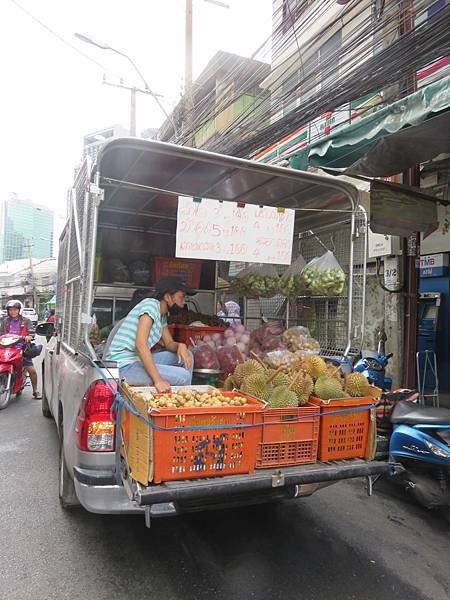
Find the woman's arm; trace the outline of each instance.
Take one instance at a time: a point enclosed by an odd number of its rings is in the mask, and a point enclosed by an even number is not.
[[[164,327],[162,334],[162,340],[166,349],[172,352],[177,353],[179,361],[184,364],[187,369],[191,369],[191,356],[189,353],[185,344],[176,342],[173,339],[168,327]]]
[[[136,349],[145,369],[153,381],[156,388],[159,392],[163,392],[170,391],[170,384],[162,378],[158,371],[154,362],[152,356],[148,343],[148,339],[153,322],[151,318],[148,314],[144,314],[139,319],[138,327],[136,337]]]

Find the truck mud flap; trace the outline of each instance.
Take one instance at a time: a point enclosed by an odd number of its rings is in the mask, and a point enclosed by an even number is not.
[[[368,462],[358,459],[348,461],[340,461],[329,463],[319,463],[286,468],[279,470],[270,469],[258,470],[251,474],[202,479],[168,482],[139,489],[136,495],[136,500],[140,506],[146,506],[167,502],[184,502],[217,497],[232,496],[248,493],[258,493],[275,488],[289,487],[303,484],[326,483],[361,477],[372,477],[385,474],[392,475],[395,471],[395,465],[386,462],[376,461]]]

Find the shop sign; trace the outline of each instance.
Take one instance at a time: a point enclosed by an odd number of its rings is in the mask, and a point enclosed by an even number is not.
[[[446,273],[449,263],[449,259],[448,254],[440,253],[439,254],[425,255],[420,257],[420,277],[424,278],[427,277],[435,277],[442,276]]]
[[[176,239],[176,257],[228,261],[276,264],[291,264],[295,210],[289,209],[207,199],[180,196],[178,200],[178,209]]]

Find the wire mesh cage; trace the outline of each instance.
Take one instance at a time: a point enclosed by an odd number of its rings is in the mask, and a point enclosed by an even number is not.
[[[92,226],[89,221],[87,197],[90,173],[90,161],[86,159],[77,173],[73,188],[69,194],[69,218],[60,240],[58,265],[56,315],[58,320],[62,325],[61,330],[61,340],[73,348],[78,348],[82,338],[82,307],[86,305],[86,292],[83,288],[83,274],[86,262],[85,255],[87,248],[86,240],[88,223]]]
[[[318,340],[321,346],[321,353],[328,356],[355,355],[359,353],[363,343],[364,327],[367,227],[367,218],[364,209],[359,209],[352,218],[347,215],[338,222],[298,234],[298,244],[294,244],[293,261],[301,254],[306,262],[329,251],[333,253],[346,275],[346,283],[342,294],[333,297],[304,295],[288,301],[284,296],[278,295],[270,299],[249,300],[245,301],[245,313],[248,324],[251,328],[257,327],[262,320],[284,320],[287,326],[302,325],[308,327],[312,336]]]

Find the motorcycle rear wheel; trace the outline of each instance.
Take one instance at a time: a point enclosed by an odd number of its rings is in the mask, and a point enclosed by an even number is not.
[[[0,374],[0,410],[5,409],[8,405],[10,401],[11,397],[11,375],[4,372]]]

